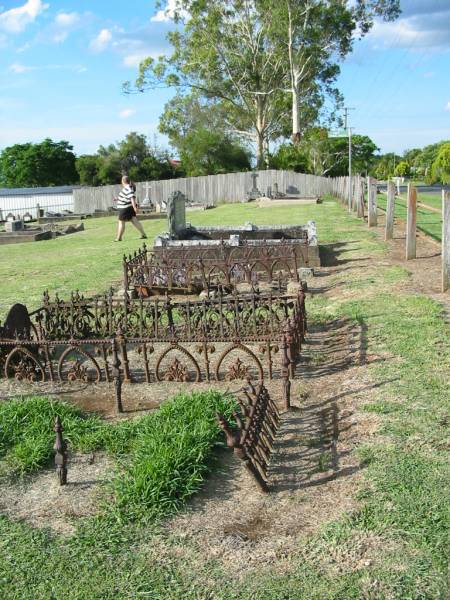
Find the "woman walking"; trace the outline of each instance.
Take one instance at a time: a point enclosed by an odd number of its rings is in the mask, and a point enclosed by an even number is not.
[[[122,176],[122,189],[117,200],[117,207],[119,211],[117,237],[114,241],[121,241],[125,228],[125,222],[130,221],[141,234],[141,239],[146,239],[147,237],[143,228],[137,217],[136,188],[128,176]]]

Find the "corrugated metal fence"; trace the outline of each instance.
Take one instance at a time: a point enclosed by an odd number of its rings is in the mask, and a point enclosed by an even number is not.
[[[279,192],[304,195],[308,196],[315,195],[319,196],[331,192],[332,186],[332,180],[328,178],[282,170],[265,170],[263,171],[234,173],[165,180],[149,182],[150,189],[149,196],[152,201],[160,203],[167,200],[172,192],[179,190],[185,194],[189,200],[205,204],[231,203],[244,201],[253,185],[252,174],[257,172],[256,186],[264,195],[269,186],[273,187],[277,183]],[[79,213],[92,212],[96,209],[105,210],[113,206],[113,199],[117,196],[121,188],[120,184],[100,187],[83,188],[74,190],[74,211]],[[146,197],[145,182],[139,182],[137,186],[137,196],[140,203]]]

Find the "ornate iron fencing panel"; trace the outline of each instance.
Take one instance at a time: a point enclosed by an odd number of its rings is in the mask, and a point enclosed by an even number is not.
[[[145,247],[123,259],[124,286],[125,290],[133,288],[142,293],[151,294],[154,289],[164,289],[170,292],[178,288],[190,292],[211,289],[220,285],[233,285],[240,282],[255,283],[259,281],[272,282],[287,279],[299,280],[298,273],[299,266],[308,264],[308,244],[306,236],[303,240],[254,241],[245,241],[234,247],[223,243],[207,246],[199,244],[166,247],[150,251]]]
[[[243,395],[237,398],[239,405],[239,413],[234,413],[237,428],[232,428],[223,415],[217,415],[219,425],[225,434],[228,447],[232,448],[235,455],[243,461],[245,466],[254,477],[261,490],[265,492],[269,491],[268,482],[268,469],[276,435],[280,420],[280,416],[276,406],[262,382],[255,386],[249,384],[243,391]]]

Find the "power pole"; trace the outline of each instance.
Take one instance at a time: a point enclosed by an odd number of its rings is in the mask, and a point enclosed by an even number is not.
[[[349,111],[356,109],[349,107],[344,107],[344,126],[347,131],[348,137],[348,150],[349,172],[348,199],[348,209],[351,213],[352,205],[352,128],[348,126],[348,115]]]

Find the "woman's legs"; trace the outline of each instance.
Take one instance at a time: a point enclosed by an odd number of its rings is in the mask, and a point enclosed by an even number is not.
[[[116,239],[117,241],[121,241],[124,232],[125,226],[125,222],[120,220],[118,222],[117,236]]]
[[[135,227],[140,232],[142,237],[146,237],[146,235],[142,225],[135,215],[131,220],[132,223]]]

